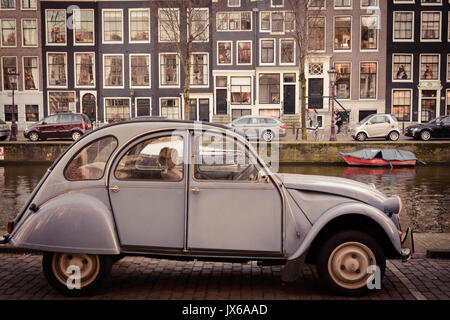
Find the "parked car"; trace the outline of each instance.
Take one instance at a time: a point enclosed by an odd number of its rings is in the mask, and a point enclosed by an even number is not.
[[[269,142],[280,137],[284,137],[286,134],[286,128],[284,124],[278,119],[274,117],[268,116],[244,116],[235,120],[227,125],[231,128],[236,132],[246,137],[251,140],[257,140],[261,139],[267,142]]]
[[[87,115],[79,113],[72,113],[62,113],[51,115],[45,118],[37,123],[26,128],[24,132],[24,136],[31,141],[45,140],[49,138],[70,138],[75,141],[77,140],[88,131],[92,130],[92,124]]]
[[[420,124],[409,126],[405,129],[405,136],[407,136],[426,141],[432,138],[450,138],[450,116],[444,116],[432,120],[424,124]]]
[[[316,264],[322,280],[338,293],[354,295],[368,292],[367,282],[374,277],[370,269],[378,267],[377,279],[384,275],[386,258],[410,258],[412,234],[409,228],[402,234],[399,222],[402,201],[398,196],[387,197],[370,185],[342,178],[294,174],[274,174],[246,139],[224,126],[209,124],[200,126],[192,121],[139,121],[135,120],[104,126],[87,134],[71,145],[47,171],[15,219],[8,223],[8,233],[0,238],[0,243],[8,243],[12,246],[43,251],[43,271],[50,284],[64,294],[74,296],[94,292],[109,273],[113,262],[126,255],[138,255],[156,258],[215,260],[238,262],[258,261],[263,265],[286,265],[282,278],[294,281],[300,275],[302,262]],[[79,276],[79,287],[67,286],[74,283],[74,274]]]
[[[400,138],[400,131],[397,118],[391,114],[373,114],[368,116],[361,121],[355,126],[351,129],[351,134],[354,139],[358,141],[364,141],[370,138],[386,138],[387,140],[396,141]]]
[[[5,122],[2,120],[0,120],[0,141],[3,141],[7,139],[10,134],[11,131],[9,125]]]

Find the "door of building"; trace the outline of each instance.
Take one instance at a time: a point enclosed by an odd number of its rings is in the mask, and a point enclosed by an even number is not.
[[[295,114],[295,85],[284,85],[284,99],[283,97],[284,104],[283,106],[284,110],[284,114]]]
[[[96,99],[94,95],[90,93],[87,93],[83,95],[82,100],[82,113],[86,114],[89,118],[92,121],[96,121]]]
[[[315,79],[309,79],[308,82],[308,108],[311,109],[322,109],[323,107],[323,79],[319,78]]]

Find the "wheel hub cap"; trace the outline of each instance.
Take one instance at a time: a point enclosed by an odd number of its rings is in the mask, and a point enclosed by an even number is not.
[[[100,270],[100,263],[99,259],[97,255],[77,254],[65,254],[54,254],[52,262],[52,269],[55,276],[58,281],[64,285],[67,285],[67,281],[70,276],[74,275],[75,271],[73,270],[79,270],[80,282],[81,287],[85,287],[94,281],[97,277]]]

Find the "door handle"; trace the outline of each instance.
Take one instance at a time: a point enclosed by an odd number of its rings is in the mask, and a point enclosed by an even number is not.
[[[201,190],[197,187],[193,187],[191,190],[194,194],[198,194],[200,191]]]
[[[111,186],[110,190],[115,193],[119,192],[120,188],[120,187],[116,185],[112,187]]]

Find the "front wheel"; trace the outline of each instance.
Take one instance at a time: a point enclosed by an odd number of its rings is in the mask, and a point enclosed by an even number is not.
[[[420,138],[421,140],[426,141],[430,140],[431,136],[431,132],[427,130],[423,130],[420,134]]]
[[[73,297],[89,295],[99,288],[105,278],[110,274],[112,263],[110,256],[104,256],[84,254],[68,253],[52,253],[46,252],[43,256],[43,271],[50,285],[55,289],[64,295]]]
[[[74,131],[71,136],[71,137],[73,141],[77,141],[82,135],[79,131]]]
[[[367,139],[367,135],[363,132],[361,132],[356,135],[356,140],[359,141],[365,141]]]
[[[385,255],[379,244],[367,233],[351,230],[353,231],[346,231],[335,234],[325,241],[319,250],[317,261],[317,267],[319,275],[324,283],[332,290],[338,294],[354,296],[366,294],[370,291],[368,283],[373,279],[373,272],[380,272],[374,279],[381,281],[384,274],[386,262]]]
[[[393,131],[389,133],[388,138],[391,141],[397,141],[399,138],[399,133],[397,131]]]
[[[265,131],[264,131],[262,135],[262,139],[266,142],[271,142],[274,138],[274,134],[271,130],[267,130]]]

